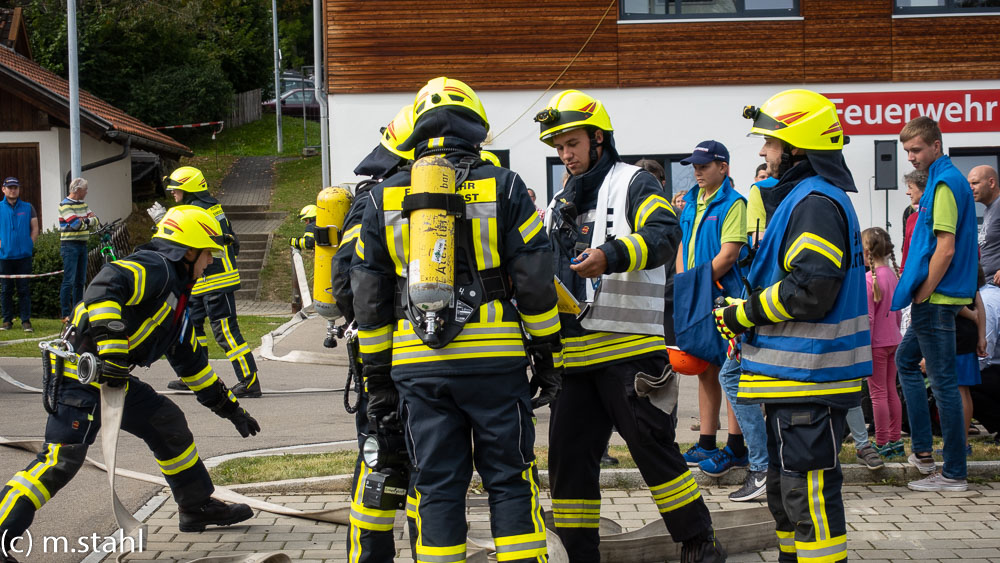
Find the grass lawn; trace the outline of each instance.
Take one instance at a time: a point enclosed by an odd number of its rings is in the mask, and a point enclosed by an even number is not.
[[[272,481],[276,480],[349,474],[353,472],[357,453],[355,449],[321,454],[294,454],[241,458],[229,460],[210,470],[214,483],[222,485]],[[1000,447],[992,442],[972,439],[973,454],[967,459],[971,461],[1000,460]],[[618,458],[620,463],[614,469],[629,469],[637,467],[626,446],[611,445],[610,456]],[[840,462],[846,464],[858,464],[853,443],[849,440],[841,449]],[[537,445],[535,452],[538,469],[547,469],[548,453],[547,447]],[[888,462],[906,462],[906,455],[889,458]],[[941,448],[941,438],[934,438],[934,448]],[[680,444],[681,452],[686,451],[692,444]],[[909,450],[909,439],[905,438],[907,452]],[[940,456],[935,456],[940,463]]]
[[[56,319],[32,319],[32,324],[35,330],[34,335],[21,332],[19,328],[12,331],[6,331],[0,332],[0,357],[35,357],[39,356],[37,341],[6,345],[2,345],[4,341],[20,339],[33,336],[41,341],[41,337],[56,334],[61,330],[62,322]],[[284,318],[252,316],[241,316],[239,318],[241,332],[252,349],[259,346],[263,335],[273,330],[285,322]],[[225,359],[225,354],[210,335],[210,328],[206,319],[206,329],[209,333],[209,358],[214,359]]]
[[[225,128],[213,141],[211,131],[196,131],[188,133],[175,133],[175,138],[189,146],[198,158],[214,158],[214,155],[247,156],[278,156],[276,143],[276,115],[264,113],[260,120],[235,128]],[[296,156],[301,154],[304,144],[303,120],[299,118],[283,116],[282,125],[283,152],[279,156]],[[305,138],[310,146],[318,146],[320,142],[319,122],[305,120]]]

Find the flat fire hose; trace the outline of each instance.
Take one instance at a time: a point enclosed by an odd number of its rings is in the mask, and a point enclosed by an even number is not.
[[[292,248],[292,257],[293,267],[302,301],[302,309],[307,309],[312,306],[313,302],[311,295],[302,257],[300,251],[296,248]]]

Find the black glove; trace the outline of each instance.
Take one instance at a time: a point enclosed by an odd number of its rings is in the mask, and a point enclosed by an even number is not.
[[[257,434],[260,430],[260,425],[244,408],[237,408],[228,418],[234,425],[237,430],[243,438]]]
[[[399,396],[390,376],[390,366],[381,364],[379,365],[365,365],[362,372],[368,394],[368,412],[369,418],[381,418],[397,411]]]
[[[122,387],[128,382],[129,376],[129,366],[127,356],[120,354],[110,354],[101,357],[101,363],[99,371],[98,382],[113,387]]]
[[[561,344],[541,344],[529,347],[528,351],[535,369],[529,384],[532,397],[531,404],[533,410],[551,403],[556,397],[561,389],[563,367],[554,365],[554,355],[561,351]],[[539,396],[534,397],[537,391]]]

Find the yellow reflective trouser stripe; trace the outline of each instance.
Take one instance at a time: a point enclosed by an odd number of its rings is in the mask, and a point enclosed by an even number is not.
[[[77,371],[77,364],[65,359],[63,369],[63,376],[79,381],[79,377]],[[91,386],[100,389],[100,384],[95,381],[88,384]],[[51,369],[53,374],[55,374],[55,361],[53,361]]]
[[[508,561],[535,558],[547,554],[546,541],[546,533],[544,531],[532,533],[500,537],[495,538],[496,556],[498,561]]]
[[[173,475],[192,467],[199,459],[198,452],[193,442],[183,453],[176,457],[168,460],[162,460],[156,459],[159,465],[162,473],[166,475]]]
[[[541,220],[537,213],[532,212],[531,217],[519,226],[519,231],[523,240],[526,244],[540,231],[543,225]]]
[[[676,215],[676,213],[666,199],[658,195],[649,195],[639,207],[633,221],[636,230],[641,229],[645,224],[651,214],[657,209],[663,208],[668,210],[672,214]]]
[[[861,393],[861,379],[826,382],[806,382],[773,378],[765,376],[743,373],[740,378],[738,390],[738,397],[749,398],[782,398],[857,393]]]
[[[48,449],[45,460],[37,463],[29,469],[16,473],[7,484],[10,488],[0,503],[0,523],[5,521],[19,497],[23,496],[29,499],[37,510],[49,500],[51,499],[51,495],[45,486],[40,482],[39,477],[58,463],[59,444],[48,444]]]
[[[549,311],[535,315],[521,313],[522,324],[527,332],[533,336],[545,336],[559,331],[561,327],[557,307],[553,307]]]
[[[466,560],[466,543],[452,546],[438,547],[425,546],[417,542],[416,549],[416,559],[417,563],[464,563]]]
[[[244,356],[251,351],[250,350],[248,343],[244,342],[243,344],[226,352],[226,357],[231,361]]]
[[[827,258],[839,269],[842,263],[843,251],[822,237],[813,233],[803,232],[789,247],[784,260],[784,270],[791,272],[791,263],[798,254],[804,250],[810,250]]]
[[[679,509],[701,496],[699,488],[690,471],[685,471],[685,473],[670,481],[650,488],[652,496],[660,512],[664,513]]]
[[[173,310],[168,303],[164,303],[156,313],[141,324],[138,330],[129,337],[129,349],[132,350],[142,344],[169,315]]]
[[[208,345],[208,341],[207,336],[203,335],[196,335],[195,337],[197,341],[197,342],[200,346],[207,347]]]
[[[626,271],[640,270],[646,267],[648,256],[648,248],[642,236],[638,234],[633,234],[619,239],[625,246],[628,252],[629,258],[629,264]]]
[[[382,327],[370,330],[361,329],[358,331],[359,345],[360,352],[364,354],[371,354],[391,349],[393,342],[393,326],[389,324]]]
[[[600,513],[601,499],[552,499],[553,522],[557,528],[598,528],[600,523]]]
[[[662,352],[665,348],[664,338],[660,336],[638,335],[624,335],[615,333],[597,332],[580,337],[564,338],[562,353],[566,368],[576,368],[594,365],[614,360],[658,351]]]
[[[813,542],[803,541],[795,541],[795,551],[797,555],[797,561],[804,563],[832,563],[845,560],[847,559],[847,539],[846,534],[825,540]]]
[[[796,551],[794,536],[794,531],[786,531],[776,530],[778,540],[779,550],[786,553],[795,553]]]
[[[135,262],[126,260],[119,260],[111,263],[115,266],[125,269],[132,273],[133,281],[133,292],[130,298],[126,301],[125,305],[134,305],[139,303],[143,299],[145,288],[145,269],[142,265]]]
[[[365,507],[362,502],[365,481],[372,471],[363,461],[355,489],[351,504],[350,523],[352,528],[355,527],[375,531],[388,531],[393,529],[395,510],[378,510]],[[354,552],[354,541],[352,532],[352,553]]]
[[[771,321],[777,323],[792,320],[793,318],[782,305],[780,301],[779,292],[780,282],[773,285],[761,292],[760,299],[760,303],[765,314]]]
[[[127,354],[129,350],[129,344],[127,340],[123,339],[109,339],[105,340],[97,341],[97,350],[98,354]]]
[[[214,383],[218,378],[210,364],[206,366],[194,375],[186,376],[181,376],[182,381],[193,391],[197,391],[205,388]]]
[[[91,322],[103,320],[116,320],[121,318],[121,305],[113,301],[102,301],[93,304],[87,307],[87,311]]]
[[[823,470],[813,470],[807,472],[806,476],[809,511],[817,541],[823,541],[830,538],[830,531],[828,519],[826,513],[825,500],[823,488],[824,486],[824,474]]]
[[[223,318],[220,322],[220,326],[224,336],[224,339],[227,343],[231,351],[239,349],[241,345],[237,343],[237,341],[231,332],[229,319]],[[255,375],[250,369],[245,357],[246,353],[241,354],[237,352],[230,360],[238,363],[240,371],[244,379],[249,378]],[[252,385],[253,381],[248,381],[247,386]]]
[[[417,514],[416,515],[417,505],[417,500],[413,497],[408,495],[405,510],[408,518],[416,518]]]

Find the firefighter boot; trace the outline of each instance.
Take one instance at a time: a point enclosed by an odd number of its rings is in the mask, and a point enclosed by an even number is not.
[[[203,532],[208,525],[227,526],[253,518],[253,511],[247,504],[228,504],[210,498],[205,504],[198,508],[191,509],[179,508],[179,528],[181,532]]]
[[[260,398],[262,394],[261,386],[255,374],[250,380],[252,382],[248,385],[246,379],[240,381],[231,388],[232,393],[238,398]]]
[[[700,536],[684,542],[681,551],[681,563],[722,563],[726,561],[727,557],[727,552],[717,538],[713,529],[708,536]]]

